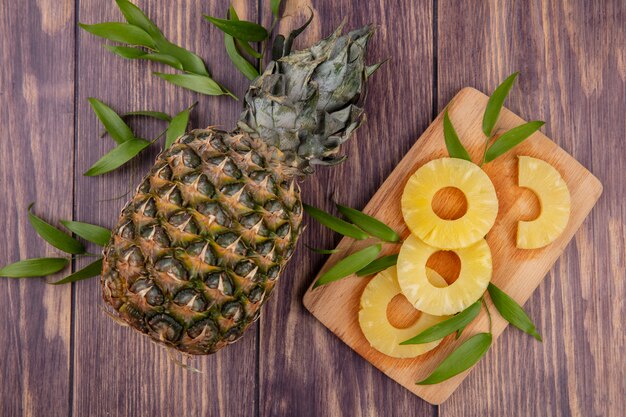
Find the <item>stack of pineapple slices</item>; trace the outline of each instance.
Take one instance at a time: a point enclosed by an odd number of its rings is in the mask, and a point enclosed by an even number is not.
[[[458,158],[442,158],[425,163],[409,179],[403,193],[401,202],[403,217],[412,234],[403,242],[398,258],[397,265],[379,273],[367,285],[362,295],[359,316],[360,327],[372,347],[389,356],[400,358],[414,357],[434,349],[441,341],[412,345],[399,345],[405,340],[467,308],[482,296],[491,280],[492,272],[491,251],[484,237],[494,224],[498,210],[498,199],[492,182],[482,169],[473,163]],[[524,249],[535,249],[548,245],[561,234],[568,222],[570,206],[569,190],[557,170],[545,162],[528,156],[519,156],[519,186],[528,188],[536,194],[541,206],[541,213],[536,220],[518,222],[517,247]],[[467,201],[467,212],[459,218],[452,220],[441,219],[433,210],[432,201],[436,193],[444,187],[455,187],[463,192]],[[407,328],[399,329],[390,324],[386,312],[388,304],[397,294],[402,294],[421,314],[416,322]],[[425,266],[431,255],[441,250],[453,250],[462,262],[458,278],[450,285],[436,272]]]

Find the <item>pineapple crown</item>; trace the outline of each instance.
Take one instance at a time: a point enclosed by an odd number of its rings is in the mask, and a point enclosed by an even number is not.
[[[340,145],[347,140],[365,119],[364,109],[358,106],[365,95],[365,86],[367,79],[380,65],[365,66],[366,45],[374,30],[371,24],[341,36],[343,23],[332,35],[307,49],[297,51],[269,63],[263,74],[252,83],[245,96],[245,108],[240,117],[238,128],[282,151],[285,164],[294,168],[300,175],[314,172],[314,165],[336,165],[347,158],[337,155]]]

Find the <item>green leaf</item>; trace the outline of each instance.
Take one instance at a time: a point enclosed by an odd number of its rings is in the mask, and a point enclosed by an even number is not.
[[[397,264],[398,255],[394,254],[381,257],[373,261],[369,264],[363,268],[356,272],[357,276],[365,276],[377,273]]]
[[[181,87],[207,95],[223,95],[225,93],[221,86],[209,77],[195,74],[168,74],[155,72],[154,74],[167,81]]]
[[[64,278],[58,281],[51,283],[53,285],[59,285],[78,281],[100,275],[102,270],[102,258],[99,259],[83,268]]]
[[[445,110],[443,119],[444,137],[446,146],[450,157],[454,158],[463,159],[472,162],[470,156],[467,151],[462,144],[449,118],[447,109]]]
[[[319,209],[309,205],[305,204],[303,205],[305,212],[306,212],[320,223],[334,231],[346,236],[360,240],[368,238],[368,234],[363,231],[354,225],[333,216]]]
[[[266,29],[262,26],[252,22],[246,21],[238,21],[216,18],[208,15],[204,15],[205,19],[210,22],[223,32],[234,37],[235,38],[243,41],[258,42],[265,40],[269,35]]]
[[[426,385],[437,384],[461,373],[476,364],[489,349],[492,342],[492,337],[491,333],[480,333],[473,336],[462,344],[444,360],[441,363],[426,379],[416,382],[417,385]]]
[[[245,58],[239,53],[235,44],[235,39],[231,36],[225,33],[224,36],[224,40],[225,48],[229,57],[237,69],[245,76],[250,80],[256,79],[259,75],[258,70]]]
[[[105,48],[114,53],[126,59],[139,59],[152,61],[162,63],[176,69],[183,70],[183,66],[179,60],[169,55],[160,53],[148,53],[141,49],[129,47],[104,45]]]
[[[285,38],[283,35],[279,34],[274,39],[272,47],[272,60],[276,61],[281,58],[283,57],[284,49]]]
[[[382,248],[381,244],[374,244],[352,254],[343,259],[326,271],[314,284],[313,288],[335,281],[355,273],[371,263],[378,255]]]
[[[134,134],[130,128],[115,111],[99,100],[95,98],[89,98],[88,100],[94,112],[112,138],[119,144],[121,144],[127,141],[134,139]]]
[[[439,340],[448,335],[465,328],[468,324],[474,320],[479,313],[481,308],[481,300],[474,303],[461,312],[445,320],[426,329],[414,337],[399,344],[404,345],[421,344]]]
[[[482,130],[487,137],[491,137],[492,132],[499,117],[503,104],[511,89],[519,73],[520,72],[515,72],[505,79],[494,91],[490,97],[483,116]]]
[[[41,277],[58,272],[68,265],[68,259],[62,258],[33,258],[16,262],[0,269],[0,276],[11,278],[36,277]]]
[[[257,59],[258,59],[262,58],[262,54],[254,49],[248,42],[241,41],[239,40],[235,40],[237,47],[253,57]]]
[[[488,292],[496,308],[502,317],[514,326],[523,331],[531,335],[539,341],[543,340],[536,330],[535,326],[522,307],[503,291],[493,284],[491,282],[488,286]]]
[[[107,245],[110,239],[111,231],[103,227],[87,223],[74,221],[68,221],[62,220],[61,222],[66,228],[74,233],[78,236],[86,240],[101,246]]]
[[[117,42],[147,47],[153,49],[156,47],[154,42],[148,33],[139,27],[130,24],[117,22],[105,22],[107,23],[102,23],[90,25],[79,23],[79,26],[88,32],[96,36]]]
[[[165,149],[169,148],[174,142],[177,138],[185,134],[189,120],[190,114],[190,109],[186,109],[174,116],[171,122],[170,122],[166,131],[166,136]]]
[[[314,252],[321,254],[331,254],[336,253],[339,251],[336,249],[318,249],[310,246],[306,244],[304,244],[308,249]]]
[[[191,73],[208,77],[210,75],[206,68],[204,61],[196,54],[168,41],[159,44],[159,53],[166,54],[175,58],[182,64],[184,70]]]
[[[120,46],[108,45],[104,44],[103,47],[115,54],[123,58],[130,59],[137,59],[147,54],[147,52],[140,48],[134,47]]]
[[[301,34],[308,26],[312,22],[314,15],[312,10],[309,6],[310,15],[309,19],[300,27],[294,30],[289,34],[284,43],[284,47],[283,52],[281,56],[286,56],[290,54],[292,45],[295,38]]]
[[[346,206],[336,204],[339,211],[353,223],[372,236],[377,237],[385,241],[392,242],[397,242],[400,240],[400,236],[395,231],[385,224],[377,219],[362,212]]]
[[[47,242],[53,246],[67,253],[74,254],[81,254],[85,252],[85,249],[82,243],[60,230],[46,222],[32,213],[31,209],[34,203],[31,203],[28,208],[28,218],[31,225],[39,235]]]
[[[546,123],[542,121],[532,121],[511,129],[502,135],[490,146],[485,155],[485,162],[489,162],[510,150],[522,142],[542,127]]]
[[[146,54],[138,58],[139,59],[151,61],[161,63],[167,65],[171,67],[179,70],[183,70],[183,65],[175,58],[169,55],[160,53],[149,53],[151,54]]]
[[[144,14],[142,10],[132,3],[126,0],[116,0],[117,5],[127,21],[131,24],[140,28],[150,35],[152,39],[156,42],[166,39],[160,29]]]
[[[163,112],[157,111],[141,110],[133,111],[122,114],[122,118],[134,116],[140,116],[149,117],[164,121],[170,122],[173,119],[169,115]]]
[[[274,17],[278,19],[280,17],[279,12],[280,7],[282,0],[271,0],[270,2],[270,6],[272,13],[274,16]]]
[[[90,168],[82,175],[89,176],[97,176],[111,171],[119,167],[129,161],[141,151],[151,144],[149,142],[143,139],[136,138],[125,142],[117,146],[101,158]]]

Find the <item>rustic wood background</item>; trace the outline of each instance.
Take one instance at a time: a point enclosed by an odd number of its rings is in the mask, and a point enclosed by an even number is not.
[[[332,195],[357,208],[363,207],[418,136],[458,90],[467,85],[488,92],[515,69],[523,72],[506,105],[524,118],[545,119],[544,132],[599,177],[605,187],[600,201],[553,270],[526,305],[545,341],[542,345],[515,329],[508,329],[450,400],[438,408],[425,403],[374,369],[306,312],[300,299],[325,257],[299,249],[257,325],[239,342],[215,355],[189,362],[204,373],[190,373],[174,363],[164,350],[111,321],[100,309],[101,297],[97,279],[59,287],[48,286],[42,279],[0,281],[0,416],[400,416],[621,416],[626,408],[625,309],[626,131],[626,6],[622,0],[477,1],[459,2],[453,0],[365,2],[354,0],[295,0],[286,2],[287,16],[278,27],[283,33],[304,20],[309,5],[317,17],[298,45],[306,45],[331,31],[345,16],[351,28],[371,21],[380,25],[370,51],[372,62],[392,57],[371,82],[367,107],[369,121],[344,149],[351,159],[335,169],[322,169],[302,186],[305,201],[329,209]],[[99,123],[87,103],[87,97],[97,97],[119,110],[154,109],[174,113],[199,100],[192,122],[195,127],[213,124],[232,126],[242,104],[225,97],[203,97],[170,85],[150,75],[159,64],[131,62],[113,56],[101,47],[103,41],[77,29],[77,22],[92,23],[122,19],[112,0],[0,0],[0,196],[0,214],[6,238],[0,248],[0,266],[27,257],[53,255],[55,251],[38,239],[26,220],[27,205],[36,200],[36,211],[50,220],[73,219],[112,226],[122,206],[158,151],[157,147],[121,170],[90,179],[81,174],[113,145],[110,139],[98,139]],[[228,1],[140,0],[139,4],[171,40],[201,54],[215,78],[242,96],[248,81],[229,64],[220,33],[201,18],[201,14],[224,15]],[[234,2],[241,16],[267,24],[271,20],[268,0]],[[302,240],[315,247],[332,247],[340,237],[311,223]],[[153,138],[163,127],[157,122],[136,120],[133,125],[140,134]],[[590,278],[581,286],[582,274]]]

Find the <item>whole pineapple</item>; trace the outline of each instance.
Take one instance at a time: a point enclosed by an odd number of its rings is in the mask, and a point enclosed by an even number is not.
[[[312,173],[315,164],[331,165],[343,161],[337,154],[339,145],[347,140],[364,119],[363,109],[357,106],[364,93],[366,79],[373,69],[364,65],[367,42],[373,31],[370,25],[342,36],[340,28],[328,38],[309,48],[271,62],[263,74],[255,80],[246,94],[245,107],[236,129],[230,132],[210,128],[191,131],[158,156],[155,164],[123,210],[104,254],[102,284],[104,300],[115,310],[114,314],[135,328],[159,342],[191,354],[209,354],[237,340],[259,316],[260,308],[270,294],[285,264],[291,256],[301,231],[302,207],[297,177]]]

